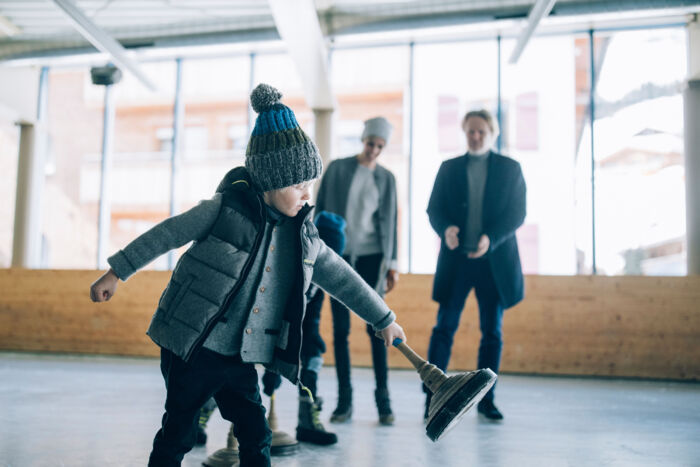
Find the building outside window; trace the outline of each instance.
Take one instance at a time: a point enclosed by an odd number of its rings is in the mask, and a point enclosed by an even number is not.
[[[157,92],[149,90],[129,73],[125,73],[122,81],[114,86],[115,96],[115,115],[113,149],[113,164],[110,175],[111,193],[111,217],[107,255],[111,255],[133,239],[169,216],[171,153],[163,150],[159,130],[163,128],[173,128],[173,104],[175,92],[175,65],[173,61],[140,64],[141,68],[157,86]],[[167,257],[160,257],[146,267],[152,269],[167,269]]]
[[[586,51],[587,41],[581,42],[576,35],[532,38],[517,63],[513,65],[508,61],[515,44],[515,40],[503,40],[502,45],[502,152],[520,162],[527,185],[527,215],[524,225],[516,232],[524,272],[532,274],[576,274],[576,214],[586,215],[586,211],[576,211],[575,174],[574,170],[580,129],[587,111],[578,112],[578,106],[586,104],[588,62],[578,59],[578,55]]]
[[[466,152],[466,139],[461,127],[462,118],[468,110],[484,108],[496,115],[497,105],[497,44],[495,40],[442,44],[416,45],[414,56],[413,166],[412,221],[412,273],[434,273],[440,244],[440,239],[429,224],[426,210],[439,166],[445,160],[462,155]]]
[[[528,216],[517,234],[526,274],[588,274],[593,272],[594,250],[597,274],[683,275],[686,270],[682,87],[686,76],[686,30],[679,27],[594,34],[595,61],[595,126],[591,145],[590,111],[590,47],[588,34],[533,37],[516,65],[507,62],[515,40],[501,40],[500,103],[497,39],[414,45],[412,71],[410,45],[333,49],[330,71],[338,106],[333,115],[332,159],[359,153],[363,120],[383,114],[394,126],[394,136],[379,160],[396,175],[399,200],[399,268],[406,273],[433,273],[440,241],[429,224],[425,210],[440,162],[464,153],[467,148],[460,121],[467,110],[485,108],[502,118],[500,151],[521,163],[528,187]],[[182,60],[182,95],[184,110],[175,184],[175,214],[212,195],[220,179],[230,168],[244,164],[247,139],[255,117],[247,103],[251,85],[265,81],[281,90],[304,130],[313,138],[313,112],[306,104],[302,84],[290,56],[279,53]],[[43,255],[47,268],[90,268],[95,267],[104,88],[91,85],[88,67],[51,69],[49,76],[49,161],[43,210]],[[176,65],[173,60],[142,64],[159,89],[153,94],[126,74],[116,87],[111,203],[110,253],[169,215]],[[2,171],[16,181],[17,129],[7,122],[0,125]],[[0,264],[10,264],[14,204],[9,202],[0,214],[6,221],[0,234]],[[5,184],[6,198],[14,200],[14,184]],[[163,269],[173,264],[162,258],[151,266]]]
[[[363,147],[360,137],[364,128],[364,120],[383,115],[393,126],[392,137],[377,161],[393,173],[397,184],[398,221],[397,225],[399,270],[406,271],[408,267],[408,180],[409,168],[407,127],[409,115],[408,107],[409,91],[409,49],[406,45],[398,47],[378,47],[354,49],[339,49],[333,51],[331,65],[332,87],[337,99],[338,107],[334,113],[334,139],[332,145],[332,159],[341,158],[359,154]]]
[[[44,191],[44,202],[42,207],[43,231],[42,257],[46,259],[45,267],[58,269],[95,268],[97,256],[99,189],[100,177],[99,172],[103,122],[103,89],[92,86],[89,67],[51,69],[49,73],[47,117],[53,171],[46,177]]]
[[[282,102],[293,110],[300,126],[313,140],[314,136],[314,117],[312,109],[307,105],[300,76],[293,60],[288,54],[280,53],[262,53],[255,55],[253,62],[253,88],[262,83],[268,84],[279,90],[283,95]],[[258,114],[251,110],[251,132]],[[248,96],[246,94],[246,103]]]
[[[607,46],[597,61],[596,118],[594,133],[596,176],[596,241],[598,272],[604,274],[662,275],[686,275],[685,178],[683,151],[683,113],[682,90],[687,74],[686,30],[682,28],[670,28],[599,34]]]
[[[177,211],[182,212],[193,206],[202,199],[207,199],[213,196],[220,181],[229,169],[244,164],[245,148],[240,145],[233,145],[231,128],[248,128],[248,98],[250,82],[250,60],[248,55],[235,55],[237,56],[203,59],[183,60],[182,97],[184,104],[184,119],[181,146],[181,163],[176,182]]]

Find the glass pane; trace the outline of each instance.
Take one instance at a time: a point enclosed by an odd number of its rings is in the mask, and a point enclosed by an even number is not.
[[[312,110],[307,105],[299,75],[295,64],[290,56],[286,54],[260,54],[255,57],[254,68],[255,86],[261,83],[266,83],[278,89],[283,95],[282,102],[294,111],[297,121],[305,132],[313,139],[314,135],[314,118]],[[258,116],[251,110],[253,120]],[[251,124],[251,132],[254,125],[254,120]]]
[[[497,43],[493,40],[448,44],[421,45],[415,47],[414,56],[413,166],[412,217],[412,273],[434,273],[440,244],[440,239],[429,224],[426,210],[437,172],[441,163],[445,160],[464,154],[466,150],[466,139],[461,127],[462,118],[467,111],[484,107],[496,116],[497,104]]]
[[[341,158],[359,154],[362,149],[361,135],[365,120],[379,116],[387,118],[393,126],[391,139],[379,157],[379,163],[393,173],[397,184],[398,210],[398,258],[400,270],[405,271],[408,266],[408,131],[408,111],[406,107],[409,88],[409,47],[403,46],[354,49],[343,49],[334,51],[332,57],[332,83],[338,104],[334,117],[332,158]]]
[[[19,128],[13,121],[0,118],[0,172],[2,176],[2,183],[0,183],[0,195],[4,201],[0,205],[0,267],[5,268],[10,266],[12,257],[12,251],[14,220],[19,144]]]
[[[686,274],[685,195],[685,177],[683,155],[683,113],[681,89],[686,77],[687,64],[686,33],[682,27],[595,35],[603,44],[596,58],[597,69],[595,138],[596,256],[598,272],[602,274],[682,275]]]
[[[524,225],[516,232],[524,272],[531,274],[574,274],[582,272],[586,260],[590,260],[590,198],[585,196],[590,185],[589,142],[584,136],[588,104],[588,41],[587,37],[557,36],[531,39],[516,65],[510,64],[508,60],[515,45],[515,40],[505,40],[502,44],[502,152],[520,162],[527,185],[527,215]]]
[[[174,62],[142,63],[140,67],[157,87],[157,92],[150,91],[130,73],[125,73],[120,83],[114,86],[115,117],[113,143],[113,163],[110,174],[111,194],[111,219],[107,255],[111,255],[142,233],[169,216],[171,156],[168,143],[163,143],[163,133],[172,134],[173,110],[176,70]],[[167,255],[163,255],[145,269],[167,269]]]
[[[180,165],[176,177],[175,200],[177,214],[195,206],[200,200],[212,197],[221,179],[231,168],[243,165],[248,138],[248,101],[250,74],[250,57],[246,55],[222,58],[187,60],[182,63],[182,98],[184,105],[184,121],[181,142]],[[163,133],[162,144],[171,144],[171,129],[169,134]],[[175,259],[180,256],[186,247],[175,253]]]
[[[49,74],[47,115],[49,122],[48,162],[43,209],[44,236],[42,246],[47,268],[82,268],[91,269],[96,267],[97,257],[97,225],[103,114],[103,88],[92,85],[89,68],[73,69],[52,69]]]
[[[250,74],[250,60],[248,56],[233,57],[201,60],[190,60],[183,63],[182,97],[185,105],[184,131],[182,135],[182,159],[177,183],[178,211],[181,212],[195,205],[198,201],[212,197],[221,179],[233,167],[243,165],[248,138],[248,101]]]

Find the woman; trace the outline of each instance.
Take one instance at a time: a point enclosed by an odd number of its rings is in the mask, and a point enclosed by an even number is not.
[[[316,203],[316,212],[327,211],[340,215],[347,220],[346,234],[347,240],[343,256],[365,281],[381,295],[392,290],[399,277],[396,269],[397,247],[397,199],[395,178],[391,172],[377,163],[377,159],[390,139],[392,128],[391,124],[382,116],[366,120],[361,138],[364,146],[360,154],[332,161],[322,179]],[[332,298],[331,303],[333,317],[334,347],[339,393],[337,407],[331,416],[331,422],[339,423],[349,420],[352,414],[352,392],[348,338],[350,331],[350,320],[348,308]],[[392,425],[394,420],[388,389],[387,350],[382,340],[376,337],[369,326],[366,330],[370,337],[376,384],[375,397],[381,425]]]

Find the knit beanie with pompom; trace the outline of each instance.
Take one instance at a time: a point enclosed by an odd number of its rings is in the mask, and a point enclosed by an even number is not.
[[[280,102],[282,95],[277,89],[266,84],[259,84],[250,95],[252,108],[258,115],[247,147],[245,165],[257,189],[263,192],[279,189],[319,178],[322,173],[322,160],[315,144],[300,127],[292,110]]]

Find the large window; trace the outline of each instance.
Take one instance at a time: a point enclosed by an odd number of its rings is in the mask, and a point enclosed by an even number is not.
[[[594,132],[595,174],[596,256],[598,273],[607,274],[681,275],[686,274],[685,197],[685,177],[683,157],[683,108],[681,91],[686,75],[686,36],[682,28],[622,32],[597,36],[605,44],[597,58],[596,117]]]
[[[682,105],[681,88],[686,76],[686,34],[684,28],[593,33],[593,58],[589,34],[533,37],[516,65],[507,63],[515,43],[512,39],[334,49],[330,61],[332,88],[338,104],[334,115],[331,159],[358,154],[364,119],[382,115],[394,124],[394,134],[379,162],[395,173],[399,200],[399,266],[404,272],[433,273],[440,241],[430,226],[425,212],[439,164],[467,150],[460,122],[468,109],[486,108],[500,119],[502,132],[497,149],[520,162],[528,185],[527,219],[517,233],[524,271],[533,274],[686,274],[686,264]],[[181,99],[183,108],[173,206],[176,214],[211,196],[227,170],[244,162],[245,150],[255,115],[247,104],[250,88],[263,81],[280,89],[304,130],[314,138],[314,116],[305,99],[304,88],[291,56],[279,52],[181,61]],[[104,88],[92,85],[87,68],[50,71],[48,116],[50,128],[42,244],[44,266],[58,268],[92,268],[96,260]],[[115,88],[114,164],[111,172],[109,254],[170,214],[177,61],[141,64],[159,89],[153,94],[127,74]],[[18,131],[9,122],[0,124],[0,169],[15,181]],[[0,215],[8,220],[0,233],[0,264],[10,264],[14,203],[7,203]],[[14,200],[14,184],[4,184],[5,198]],[[173,264],[164,257],[152,266],[162,269]]]
[[[111,220],[109,230],[109,242],[105,254],[109,256],[139,235],[169,216],[171,153],[162,143],[162,132],[173,127],[173,105],[175,85],[175,63],[163,62],[142,64],[141,69],[157,86],[157,91],[151,91],[129,73],[125,74],[121,82],[114,86],[115,98],[115,115],[113,145],[113,164],[109,173],[111,189],[110,198]],[[162,269],[167,267],[167,257],[163,256],[147,267]],[[93,91],[104,92],[94,85]]]
[[[405,271],[408,267],[408,173],[409,169],[407,132],[408,124],[408,114],[407,103],[409,88],[409,47],[380,47],[367,49],[335,50],[332,56],[332,79],[333,89],[339,103],[334,116],[334,135],[332,158],[346,157],[358,154],[362,149],[361,135],[364,127],[364,120],[383,115],[393,126],[393,132],[390,140],[380,156],[379,163],[387,168],[394,174],[397,184],[398,210],[398,257],[400,269]]]
[[[176,188],[176,197],[179,211],[183,211],[195,205],[199,200],[210,198],[224,175],[233,167],[243,165],[248,137],[248,97],[250,82],[250,58],[246,55],[202,60],[188,60],[183,62],[182,95],[184,106],[184,116],[183,133],[181,137],[181,161]]]
[[[588,62],[578,58],[586,55],[588,42],[572,35],[531,39],[516,65],[511,65],[508,60],[515,45],[515,40],[502,41],[502,152],[520,162],[527,185],[527,216],[524,224],[517,232],[519,246],[524,272],[535,274],[575,274],[577,270],[576,229],[576,214],[586,217],[587,211],[575,211],[576,197],[574,177],[577,149],[586,113]]]
[[[15,204],[19,142],[19,128],[11,121],[0,118],[0,173],[2,173],[2,182],[0,186],[0,195],[4,201],[0,205],[0,267],[10,267],[12,255]]]
[[[496,115],[498,86],[497,44],[495,40],[489,41],[415,46],[414,63],[413,154],[412,232],[411,273],[431,273],[435,271],[440,239],[430,226],[426,212],[429,198],[439,166],[444,160],[464,154],[466,150],[466,139],[461,127],[462,119],[467,110],[484,108]]]
[[[100,89],[93,89],[88,68],[74,69],[54,69],[49,72],[48,101],[49,141],[48,148],[48,167],[44,195],[42,257],[46,259],[45,268],[95,268],[97,259],[99,187],[99,155],[101,150],[103,119],[103,95]]]
[[[283,94],[282,101],[294,111],[297,121],[305,132],[312,138],[314,137],[314,116],[312,110],[307,105],[301,80],[295,64],[291,57],[287,54],[273,53],[263,53],[255,56],[253,62],[254,87],[261,83],[266,83],[278,89]],[[252,110],[251,132],[254,125],[254,121],[257,116]]]

